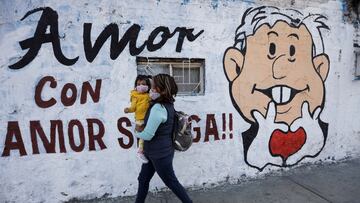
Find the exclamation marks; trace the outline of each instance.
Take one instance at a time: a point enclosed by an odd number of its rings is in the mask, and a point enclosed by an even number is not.
[[[229,128],[230,134],[229,135],[231,140],[233,137],[233,117],[231,112],[229,115]]]
[[[222,131],[223,131],[222,135],[222,139],[225,139],[226,137],[226,114],[224,113],[222,113]]]
[[[233,120],[232,113],[228,114],[229,116],[229,120],[228,125],[229,129],[228,133],[226,129],[227,124],[226,119],[226,114],[224,113],[222,113],[222,139],[226,139],[226,134],[229,133],[229,138],[232,139],[233,137]]]

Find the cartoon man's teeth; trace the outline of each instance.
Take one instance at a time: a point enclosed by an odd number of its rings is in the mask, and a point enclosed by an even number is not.
[[[273,87],[271,91],[271,96],[274,102],[278,104],[280,104],[288,102],[290,99],[291,93],[291,89],[289,87],[283,86],[275,86],[277,87]]]
[[[297,94],[304,91],[309,91],[309,87],[308,86],[301,90],[299,90],[292,88],[288,86],[282,85],[278,85],[268,88],[264,89],[256,88],[256,83],[253,88],[253,92],[256,91],[258,91],[264,94],[270,98],[273,102],[278,105],[284,105],[292,101],[292,100],[295,96]]]

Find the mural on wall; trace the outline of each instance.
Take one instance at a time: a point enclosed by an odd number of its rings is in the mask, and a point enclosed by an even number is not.
[[[75,113],[70,120],[59,117],[55,120],[46,120],[42,118],[28,121],[16,120],[8,121],[3,143],[0,147],[0,157],[18,156],[26,156],[38,154],[65,153],[89,151],[100,151],[108,148],[105,137],[114,135],[108,132],[106,124],[101,118],[89,117],[84,120],[78,119]],[[118,24],[109,23],[93,41],[91,35],[92,23],[84,23],[82,36],[85,59],[91,64],[106,42],[110,40],[110,57],[113,61],[122,53],[127,46],[131,56],[136,56],[146,49],[150,52],[155,52],[164,46],[170,38],[177,37],[175,51],[181,53],[184,42],[193,42],[205,31],[183,26],[174,28],[172,32],[167,26],[158,26],[147,36],[146,40],[139,44],[138,37],[142,27],[138,24],[132,24],[120,38]],[[70,108],[75,108],[76,104],[85,105],[91,103],[98,104],[102,102],[103,89],[106,84],[101,78],[96,78],[94,82],[86,81],[69,81],[62,85],[63,78],[58,78],[54,75],[45,75],[34,82],[33,100],[37,108],[51,111],[53,106],[60,106]],[[59,34],[59,16],[56,10],[49,7],[41,7],[28,11],[19,21],[23,21],[32,15],[42,13],[36,25],[34,34],[26,39],[18,39],[19,47],[26,52],[22,57],[16,58],[17,62],[11,64],[8,68],[20,73],[24,67],[33,66],[32,62],[37,58],[39,52],[43,45],[51,45],[53,52],[48,54],[53,56],[60,64],[68,66],[75,66],[80,56],[76,52],[71,56],[65,56],[61,47],[61,42]],[[233,120],[232,113],[223,113],[219,114],[208,113],[203,115],[192,114],[189,118],[194,132],[194,142],[208,142],[229,139],[233,139]],[[118,146],[123,149],[129,149],[136,144],[132,129],[133,125],[128,117],[122,116],[116,122],[117,126]],[[46,96],[50,92],[54,92],[54,96]],[[22,127],[21,122],[27,123]],[[30,140],[25,138],[30,136]]]
[[[229,83],[229,90],[231,99],[234,106],[243,118],[251,125],[249,129],[242,133],[245,163],[261,171],[268,165],[286,167],[295,165],[307,157],[316,157],[324,147],[327,138],[328,124],[320,120],[320,115],[324,107],[325,95],[325,81],[329,72],[330,64],[329,58],[325,52],[322,37],[322,32],[330,28],[325,24],[326,16],[316,14],[303,15],[300,11],[290,9],[280,9],[273,7],[262,6],[260,7],[247,9],[236,32],[234,45],[228,48],[224,53],[223,64],[224,71]]]

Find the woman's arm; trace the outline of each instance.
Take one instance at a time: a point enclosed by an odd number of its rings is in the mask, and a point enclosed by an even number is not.
[[[167,118],[167,110],[159,104],[156,104],[151,108],[148,120],[145,127],[143,131],[139,133],[135,133],[135,136],[145,140],[151,140],[154,135],[160,124],[166,122]]]

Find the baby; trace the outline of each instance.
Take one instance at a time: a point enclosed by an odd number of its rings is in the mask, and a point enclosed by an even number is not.
[[[134,88],[130,93],[131,106],[127,108],[123,109],[125,113],[131,113],[135,112],[135,124],[136,122],[135,130],[138,131],[143,128],[144,121],[145,115],[148,109],[150,104],[150,100],[149,91],[151,89],[151,85],[150,80],[151,76],[142,75],[138,75],[135,81]],[[143,163],[147,163],[148,161],[144,154],[143,150],[144,140],[140,139],[139,142],[139,146],[137,155],[141,159]]]

